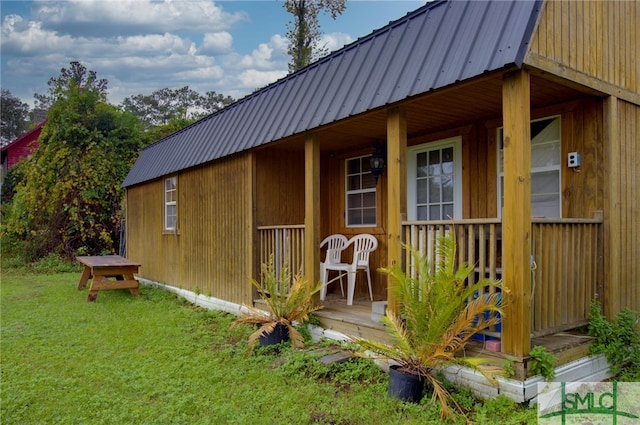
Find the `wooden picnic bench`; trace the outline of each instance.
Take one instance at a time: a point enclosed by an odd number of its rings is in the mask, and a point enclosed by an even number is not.
[[[78,286],[78,290],[83,290],[86,286],[89,279],[93,279],[87,297],[87,301],[95,301],[99,290],[129,289],[131,294],[137,296],[139,295],[139,282],[135,279],[134,274],[138,272],[140,265],[125,258],[117,255],[108,255],[104,256],[77,256],[76,260],[83,265],[83,271]],[[113,278],[116,280],[109,280]]]

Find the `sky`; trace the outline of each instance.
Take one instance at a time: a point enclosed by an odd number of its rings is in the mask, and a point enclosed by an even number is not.
[[[1,20],[1,87],[33,107],[33,93],[45,94],[48,90],[47,81],[59,75],[62,67],[68,68],[71,61],[79,61],[89,70],[108,80],[108,101],[118,105],[124,98],[139,94],[148,94],[165,87],[175,89],[188,86],[202,94],[211,91],[238,99],[287,75],[288,63],[286,32],[291,16],[284,8],[281,0],[227,1],[211,0],[37,0],[32,1],[0,0]],[[333,21],[327,14],[319,16],[324,44],[331,52],[422,6],[426,1],[374,0],[348,0],[346,10]]]

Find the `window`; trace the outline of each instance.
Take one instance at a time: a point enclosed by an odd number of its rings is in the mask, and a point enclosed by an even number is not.
[[[414,147],[408,149],[408,171],[407,175],[408,181],[407,187],[408,199],[408,220],[443,220],[461,217],[461,163],[460,152],[461,138],[457,138],[443,140]]]
[[[561,217],[561,124],[560,117],[553,117],[531,122],[531,215],[538,217]],[[498,129],[499,165],[499,177],[498,186],[500,207],[504,206],[503,182],[504,178],[503,159],[503,128]],[[500,214],[503,208],[499,208]]]
[[[375,226],[377,214],[376,184],[375,179],[370,169],[370,155],[355,158],[347,159],[345,163],[346,169],[346,223],[347,227],[356,227]]]
[[[165,230],[175,231],[177,222],[177,177],[171,177],[166,179],[165,178],[164,195],[164,226]]]

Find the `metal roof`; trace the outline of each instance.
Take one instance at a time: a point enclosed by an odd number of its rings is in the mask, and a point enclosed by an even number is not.
[[[145,148],[123,182],[124,188],[309,130],[333,122],[514,64],[521,67],[543,1],[443,1],[432,2],[304,68]]]

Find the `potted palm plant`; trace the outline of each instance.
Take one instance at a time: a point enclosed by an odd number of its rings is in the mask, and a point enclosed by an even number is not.
[[[495,383],[495,374],[500,372],[500,368],[489,364],[489,359],[466,357],[458,355],[473,335],[496,324],[499,319],[497,314],[503,315],[502,304],[504,288],[500,281],[484,279],[470,286],[467,279],[473,271],[473,267],[465,264],[455,267],[455,235],[438,237],[436,249],[436,262],[434,267],[414,249],[407,247],[410,251],[416,267],[413,273],[406,273],[397,265],[379,270],[391,276],[393,283],[391,287],[399,307],[396,311],[389,310],[383,320],[393,345],[364,339],[355,339],[357,344],[374,355],[391,361],[389,396],[409,401],[420,401],[425,383],[433,392],[433,397],[441,403],[443,417],[451,413],[449,406],[453,400],[436,373],[440,368],[455,364],[466,365],[478,370]],[[485,292],[493,286],[496,290]]]
[[[252,351],[258,341],[264,346],[291,340],[292,347],[304,347],[304,338],[294,325],[309,321],[309,314],[322,308],[322,305],[317,304],[314,300],[314,295],[319,292],[322,286],[319,282],[311,286],[300,272],[293,277],[285,264],[277,273],[271,257],[268,262],[261,265],[261,282],[251,279],[252,283],[266,306],[266,310],[252,306],[243,305],[241,316],[233,322],[232,327],[245,324],[256,326],[257,330],[248,337],[249,346],[248,353]]]

